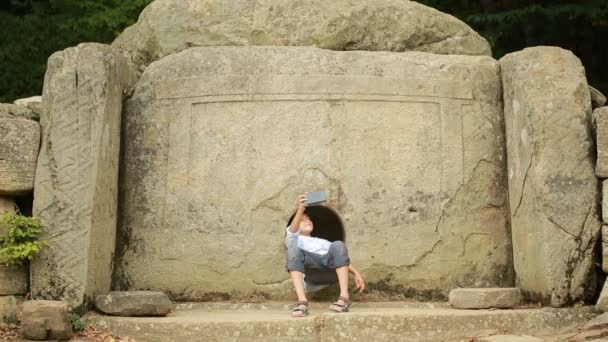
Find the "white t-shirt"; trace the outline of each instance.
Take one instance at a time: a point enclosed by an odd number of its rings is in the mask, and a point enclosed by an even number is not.
[[[300,231],[299,230],[295,233],[290,232],[290,227],[288,226],[286,230],[287,233],[286,238],[286,243],[287,245],[294,240],[297,240],[297,246],[298,248],[308,252],[323,255],[327,254],[332,243],[327,240],[319,238],[300,235]]]

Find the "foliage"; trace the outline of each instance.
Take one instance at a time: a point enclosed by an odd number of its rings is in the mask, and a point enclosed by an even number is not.
[[[10,102],[18,98],[42,94],[42,86],[48,57],[55,52],[83,42],[92,42],[109,43],[126,27],[134,23],[139,13],[152,0],[2,0],[0,4],[0,21],[2,25],[2,32],[0,36],[0,102]]]
[[[7,230],[4,236],[0,236],[0,263],[11,265],[17,264],[21,264],[26,260],[31,260],[35,255],[39,253],[43,245],[48,245],[47,241],[38,241],[38,236],[41,232],[41,224],[39,219],[31,217],[26,217],[16,213],[4,213],[0,219],[0,225]]]
[[[80,316],[76,314],[71,314],[70,317],[70,322],[72,326],[73,331],[78,332],[84,331],[91,323],[89,319]]]
[[[0,42],[0,102],[10,102],[17,98],[41,94],[47,58],[53,53],[86,41],[109,43],[126,27],[134,23],[142,9],[153,0],[1,0],[0,5],[0,21],[3,25]],[[608,77],[604,64],[608,57],[608,46],[605,42],[608,35],[608,1],[604,0],[416,0],[422,3],[460,18],[487,39],[492,47],[495,59],[507,53],[520,50],[528,46],[545,45],[556,45],[572,51],[583,61],[590,84],[608,94]]]

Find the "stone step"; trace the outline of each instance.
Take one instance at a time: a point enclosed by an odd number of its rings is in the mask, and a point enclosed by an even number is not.
[[[544,333],[548,335],[566,327],[574,328],[588,320],[592,307],[568,308],[559,309],[545,308],[498,310],[462,310],[449,308],[447,303],[418,303],[402,302],[380,303],[354,303],[349,313],[338,314],[327,311],[328,303],[311,303],[310,316],[302,318],[291,318],[288,310],[290,303],[187,303],[177,304],[174,311],[166,317],[117,317],[92,314],[93,318],[101,328],[109,329],[114,335],[132,337],[139,342],[256,341],[433,341],[461,341],[476,337],[500,334],[530,335],[535,336]]]

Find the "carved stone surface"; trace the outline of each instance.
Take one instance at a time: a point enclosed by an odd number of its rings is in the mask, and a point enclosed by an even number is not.
[[[328,189],[329,204],[343,216],[352,261],[367,275],[369,281],[424,290],[444,295],[457,284],[476,287],[512,286],[510,237],[507,226],[504,146],[498,62],[488,57],[446,56],[423,53],[337,52],[310,48],[228,47],[224,48],[194,48],[153,63],[142,76],[126,109],[124,175],[121,181],[122,200],[117,285],[122,289],[159,288],[178,299],[200,299],[215,293],[247,294],[255,291],[273,296],[285,283],[284,226],[295,208],[297,194],[312,189]]]
[[[34,178],[36,167],[36,161],[38,156],[40,140],[40,126],[38,122],[30,120],[26,117],[27,113],[31,113],[30,109],[16,105],[7,105],[0,109],[0,195],[17,195],[26,193],[32,191],[34,186]],[[15,110],[23,108],[23,113]],[[16,116],[21,114],[25,116]]]
[[[31,263],[31,285],[34,298],[66,300],[73,308],[79,306],[97,294],[107,293],[110,289],[116,229],[117,185],[122,99],[122,91],[126,88],[132,74],[124,59],[108,45],[98,44],[83,44],[53,54],[49,59],[43,92],[42,145],[37,168],[33,210],[43,223],[43,237],[50,242]]]
[[[356,1],[350,0],[309,0],[305,1],[263,0],[156,0],[143,10],[137,23],[126,29],[111,45],[118,49],[142,70],[149,64],[166,56],[195,46],[312,46],[333,50],[406,51],[422,51],[442,54],[491,55],[489,43],[463,22],[454,17],[413,1],[397,0]]]
[[[597,217],[599,198],[597,179],[594,174],[593,141],[590,128],[591,108],[589,90],[581,61],[569,51],[553,47],[537,47],[506,55],[500,60],[504,92],[509,178],[509,190],[516,284],[529,299],[556,306],[561,306],[594,296],[594,246],[598,238],[601,224]]]

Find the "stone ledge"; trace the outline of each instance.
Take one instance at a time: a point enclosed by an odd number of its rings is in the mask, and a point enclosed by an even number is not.
[[[288,303],[264,303],[251,306],[234,303],[216,304],[207,310],[200,310],[204,306],[183,304],[176,306],[194,308],[183,310],[178,309],[165,317],[122,317],[91,315],[102,328],[108,328],[113,334],[150,342],[229,340],[302,341],[333,341],[337,340],[360,341],[423,341],[459,340],[482,335],[487,337],[490,329],[495,334],[504,331],[518,335],[532,335],[544,331],[553,331],[585,322],[592,309],[591,307],[556,309],[552,308],[501,310],[458,310],[445,307],[445,303],[438,303],[434,309],[428,304],[394,303],[354,303],[349,313],[343,314],[330,313],[327,309],[328,303],[312,303],[309,317],[292,319],[287,309]]]

